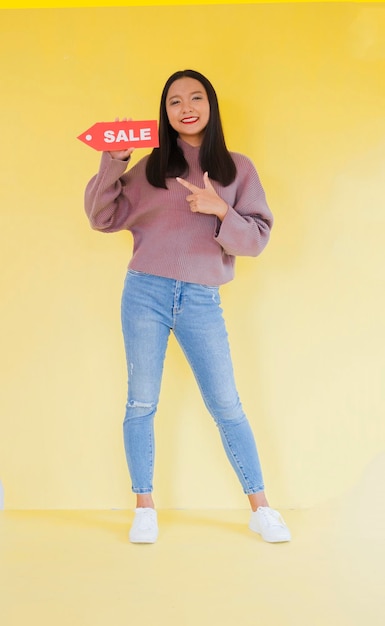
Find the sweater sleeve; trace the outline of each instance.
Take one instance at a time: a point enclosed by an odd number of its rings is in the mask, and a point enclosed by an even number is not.
[[[235,206],[229,206],[229,209],[216,234],[216,240],[227,254],[235,256],[258,256],[266,246],[269,240],[274,218],[267,204],[265,194],[255,167],[247,157],[238,154],[236,162],[238,179]]]
[[[98,173],[90,180],[85,189],[84,204],[85,211],[87,215],[92,228],[104,232],[115,232],[124,229],[131,210],[130,202],[124,190],[127,180],[127,174],[123,175],[127,166],[127,162],[112,158],[108,152],[103,152]]]

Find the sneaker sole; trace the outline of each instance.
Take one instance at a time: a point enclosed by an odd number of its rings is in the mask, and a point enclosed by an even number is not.
[[[288,535],[284,538],[267,538],[269,537],[263,535],[261,531],[256,529],[249,525],[249,529],[254,532],[260,535],[264,541],[268,542],[269,543],[282,543],[291,541],[291,535]]]
[[[129,541],[132,543],[147,544],[151,544],[156,542],[158,537],[158,535],[144,538],[145,537],[137,537],[129,535]]]

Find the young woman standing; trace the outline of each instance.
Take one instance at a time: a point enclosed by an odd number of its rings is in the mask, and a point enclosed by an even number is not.
[[[153,500],[154,436],[154,418],[158,404],[164,360],[169,335],[172,330],[193,371],[207,409],[215,420],[228,458],[250,503],[251,509],[249,528],[270,542],[290,541],[290,532],[280,514],[269,506],[265,493],[261,468],[254,437],[237,393],[227,334],[220,304],[219,286],[233,279],[235,256],[258,256],[268,243],[273,220],[255,167],[246,156],[228,151],[224,138],[216,93],[209,79],[192,69],[175,72],[167,81],[161,95],[159,129],[159,146],[126,172],[132,149],[103,153],[98,173],[88,183],[85,194],[85,209],[92,228],[109,233],[127,229],[133,234],[134,246],[123,289],[121,313],[128,372],[128,396],[123,428],[126,456],[136,502],[135,517],[128,537],[134,543],[153,543],[158,537],[157,516]]]

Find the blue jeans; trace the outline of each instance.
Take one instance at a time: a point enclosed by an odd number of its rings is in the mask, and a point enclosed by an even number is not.
[[[227,334],[221,308],[218,288],[171,279],[128,270],[122,296],[122,325],[128,369],[128,396],[123,427],[125,450],[134,493],[152,493],[155,445],[154,440],[154,420],[159,398],[164,361],[169,335],[172,330],[192,369],[206,406],[216,423],[228,458],[239,479],[245,494],[257,493],[264,490],[262,474],[257,449],[251,428],[242,408],[236,388]]]

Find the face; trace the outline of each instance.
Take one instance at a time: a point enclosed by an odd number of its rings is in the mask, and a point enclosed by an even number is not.
[[[210,107],[206,91],[202,84],[198,80],[188,77],[184,77],[173,82],[168,91],[166,99],[166,110],[169,122],[173,129],[178,133],[180,138],[191,145],[198,146],[201,144],[210,115]]]

